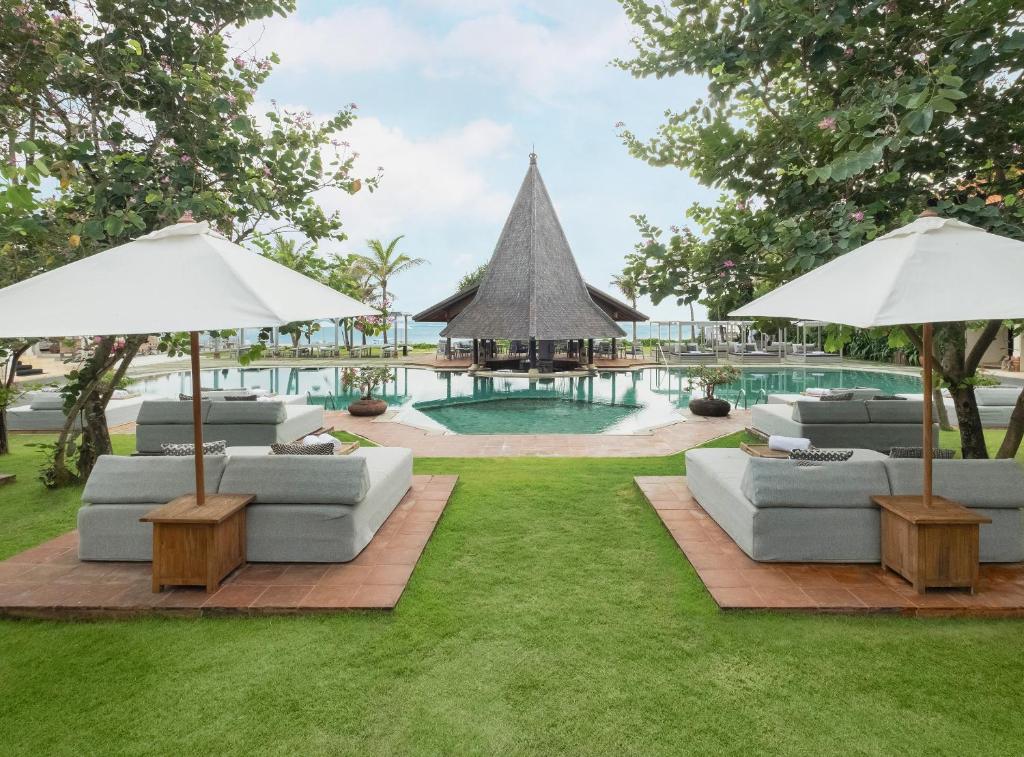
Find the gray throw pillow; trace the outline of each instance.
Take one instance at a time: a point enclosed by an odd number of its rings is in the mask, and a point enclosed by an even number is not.
[[[852,401],[854,396],[853,392],[833,392],[821,396],[819,401]]]
[[[226,395],[224,398],[225,401],[256,401],[258,396],[254,395]]]
[[[909,398],[893,395],[877,395],[873,397],[874,400],[891,401],[904,401]]]
[[[921,459],[923,456],[923,447],[894,447],[889,450],[889,457],[892,459]],[[933,450],[933,459],[942,460],[954,459],[955,454],[955,450],[938,448]]]
[[[162,443],[161,448],[165,456],[194,456],[195,452],[195,445],[191,443]],[[226,440],[203,442],[203,455],[226,455]]]
[[[332,443],[324,443],[322,444],[271,444],[272,455],[334,455],[336,446]]]
[[[795,450],[790,452],[790,459],[796,461],[819,462],[843,462],[849,460],[853,454],[853,450],[811,448],[807,449]]]

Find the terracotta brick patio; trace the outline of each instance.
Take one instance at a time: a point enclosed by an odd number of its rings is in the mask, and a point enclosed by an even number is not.
[[[197,588],[180,588],[155,594],[151,590],[150,563],[80,562],[77,557],[78,535],[75,530],[0,562],[0,617],[34,617],[68,619],[156,615],[269,614],[319,613],[358,609],[391,610],[396,606],[455,487],[457,476],[415,476],[413,487],[357,559],[345,564],[251,564],[229,576],[214,595]]]
[[[922,616],[963,616],[1024,617],[1024,564],[982,564],[980,590],[974,596],[963,590],[930,590],[921,596],[902,578],[875,565],[760,563],[749,558],[698,504],[687,488],[685,477],[636,477],[635,481],[720,608],[724,610],[774,610],[843,613],[893,613]]]

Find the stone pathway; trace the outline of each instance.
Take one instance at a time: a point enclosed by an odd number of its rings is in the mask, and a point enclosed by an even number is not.
[[[683,413],[683,420],[642,433],[629,435],[600,434],[582,435],[555,434],[531,435],[462,435],[426,430],[380,418],[375,419],[357,418],[345,412],[327,412],[325,424],[366,438],[384,446],[410,447],[416,457],[493,457],[504,456],[565,457],[634,457],[671,455],[743,429],[750,424],[750,412],[745,410],[735,410],[727,418],[702,418]]]

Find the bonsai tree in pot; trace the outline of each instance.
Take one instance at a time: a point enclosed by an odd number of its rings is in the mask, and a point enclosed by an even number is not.
[[[728,415],[731,409],[729,401],[715,397],[715,391],[718,386],[735,382],[740,378],[741,373],[739,369],[733,366],[714,366],[700,365],[687,370],[687,374],[702,396],[693,397],[690,401],[688,406],[693,415],[712,417],[720,417]]]
[[[384,413],[388,406],[386,401],[373,398],[373,391],[379,387],[393,380],[391,370],[385,367],[378,367],[365,366],[357,368],[346,368],[342,374],[342,384],[345,389],[358,389],[361,398],[348,405],[348,411],[354,416],[375,416]]]

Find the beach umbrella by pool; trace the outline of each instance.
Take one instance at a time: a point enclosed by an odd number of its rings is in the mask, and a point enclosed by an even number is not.
[[[234,243],[203,222],[194,222],[188,213],[179,222],[119,246],[15,284],[0,291],[0,337],[29,337],[55,335],[132,334],[190,332],[197,503],[204,502],[198,331],[234,329],[241,324],[249,327],[278,326],[297,321],[377,315],[379,311]]]
[[[827,263],[730,313],[734,316],[820,320],[862,328],[922,324],[922,367],[924,387],[923,468],[923,502],[928,507],[932,501],[932,331],[935,322],[1024,318],[1024,301],[1019,288],[1024,276],[1024,243],[983,231],[982,229],[926,211],[916,220]]]

